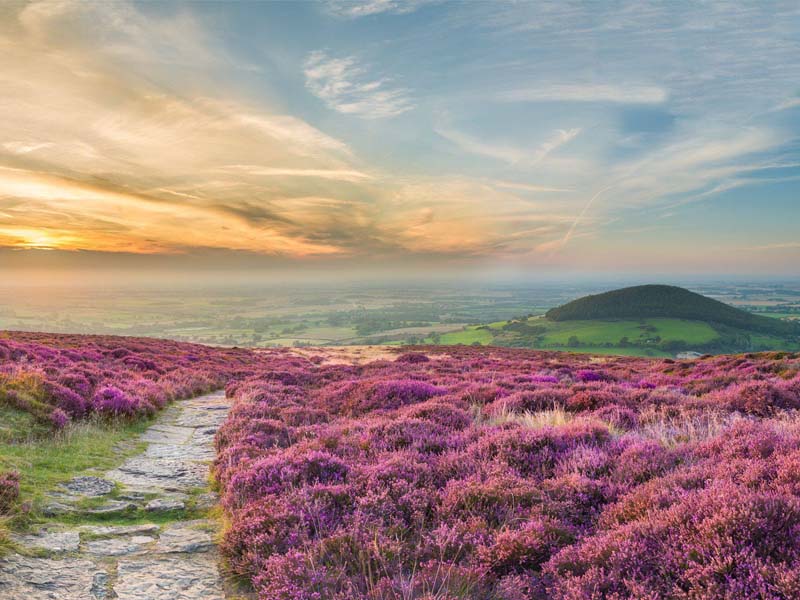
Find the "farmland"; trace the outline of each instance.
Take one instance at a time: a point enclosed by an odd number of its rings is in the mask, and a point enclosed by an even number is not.
[[[617,347],[621,339],[626,338],[632,343],[641,343],[658,338],[662,341],[683,341],[689,344],[705,344],[718,338],[718,333],[708,324],[683,320],[656,318],[637,320],[595,321],[574,321],[558,323],[535,317],[519,321],[504,321],[482,326],[472,326],[460,331],[442,335],[439,339],[440,344],[482,344],[515,345],[515,333],[524,329],[517,327],[516,332],[513,325],[523,323],[533,332],[524,342],[516,341],[516,345],[541,348],[568,349],[570,340],[577,337],[578,342],[571,350],[583,347],[587,351],[595,347],[601,352],[607,343]],[[665,356],[669,353],[659,351],[654,342],[650,356]],[[638,349],[638,354],[645,356],[648,349]],[[429,337],[427,341],[435,341]]]
[[[592,285],[556,284],[454,287],[418,285],[405,288],[356,285],[331,289],[272,287],[209,288],[199,295],[177,288],[160,289],[30,288],[0,287],[0,328],[37,331],[146,336],[223,346],[255,347],[294,346],[398,345],[420,343],[500,345],[606,353],[610,345],[619,354],[650,356],[674,355],[674,348],[663,349],[646,340],[681,341],[691,350],[695,344],[708,345],[715,335],[702,323],[633,320],[578,325],[578,329],[534,319],[551,308],[587,294],[603,290]],[[789,320],[796,308],[797,297],[792,286],[759,286],[715,285],[695,288],[743,309]],[[794,349],[769,336],[754,336],[752,350]],[[632,346],[620,348],[619,341],[627,336]],[[579,348],[568,346],[571,336],[577,336]],[[513,331],[521,323],[531,328]]]

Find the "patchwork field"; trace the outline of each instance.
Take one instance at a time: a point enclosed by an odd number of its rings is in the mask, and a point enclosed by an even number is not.
[[[679,319],[657,318],[604,321],[600,320],[557,322],[538,317],[518,321],[503,321],[481,326],[469,326],[460,331],[446,333],[436,338],[426,338],[428,342],[437,341],[441,344],[526,345],[546,349],[571,349],[582,349],[587,352],[602,351],[604,346],[613,346],[616,354],[624,354],[624,344],[650,344],[652,348],[643,347],[629,348],[630,355],[651,356],[669,356],[673,353],[662,351],[658,345],[664,342],[680,342],[690,345],[704,345],[719,338],[719,333],[707,323]],[[621,348],[620,340],[626,340]]]

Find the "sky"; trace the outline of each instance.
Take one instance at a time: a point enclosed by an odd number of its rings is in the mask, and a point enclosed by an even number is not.
[[[21,274],[46,269],[99,271],[166,270],[260,271],[314,276],[506,273],[650,273],[800,276],[800,6],[795,2],[460,2],[377,0],[302,2],[96,2],[69,0],[10,2],[0,4],[0,268]]]

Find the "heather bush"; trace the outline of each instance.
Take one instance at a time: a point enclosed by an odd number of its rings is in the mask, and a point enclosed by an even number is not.
[[[63,412],[71,423],[90,417],[94,413],[107,417],[137,418],[151,415],[172,400],[188,397],[222,387],[229,381],[262,371],[269,362],[266,355],[238,349],[213,348],[164,340],[99,336],[61,335],[8,331],[0,342],[0,402],[31,414],[41,422],[55,425]]]
[[[396,362],[412,364],[416,364],[428,362],[431,360],[427,355],[421,353],[415,352],[410,352],[402,354],[396,358]]]
[[[60,410],[72,418],[77,420],[83,418],[91,408],[86,399],[68,387],[56,383],[46,385],[47,393],[50,397],[52,403]]]
[[[405,405],[423,401],[443,393],[443,390],[423,381],[413,380],[391,381],[381,382],[374,386],[367,401],[369,404],[361,408],[391,409]]]
[[[511,527],[504,527],[495,534],[491,543],[480,546],[477,550],[477,558],[489,571],[500,576],[512,573],[524,573],[533,569],[537,569],[550,558],[555,551],[569,544],[574,536],[557,521],[546,517],[535,517],[522,523],[516,523]]]
[[[589,536],[582,541],[559,552],[545,567],[545,571],[552,579],[548,591],[552,598],[614,597],[672,597],[679,589],[683,597],[716,598],[793,598],[797,595],[800,570],[800,503],[797,498],[750,490],[731,484],[721,483],[699,491],[687,493],[680,502],[667,509],[650,511],[643,519]]]
[[[132,417],[136,415],[140,406],[140,400],[129,396],[117,387],[108,385],[101,388],[96,391],[91,400],[92,409],[101,416],[112,417]]]
[[[528,600],[550,598],[796,598],[800,590],[800,423],[795,415],[800,395],[798,355],[710,357],[701,361],[682,361],[592,357],[546,352],[461,347],[426,349],[363,365],[334,365],[273,353],[274,365],[228,386],[234,405],[217,438],[216,471],[229,524],[222,547],[235,570],[251,580],[261,599],[408,600],[435,599]]]
[[[19,474],[16,472],[7,472],[5,473],[0,473],[0,515],[10,512],[13,507],[16,503],[19,497]]]
[[[69,416],[65,412],[59,408],[54,408],[50,415],[50,422],[53,430],[58,431],[64,429],[70,420]]]

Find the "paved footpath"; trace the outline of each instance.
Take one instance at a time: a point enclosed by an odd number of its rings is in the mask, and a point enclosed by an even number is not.
[[[209,462],[214,458],[213,438],[216,431],[227,415],[229,405],[222,391],[172,404],[140,438],[148,444],[145,451],[128,459],[119,467],[100,477],[79,477],[65,483],[51,495],[42,510],[54,519],[42,531],[14,538],[23,551],[0,560],[0,599],[40,600],[226,600],[215,542],[217,522],[203,517],[218,501],[208,487]]]

